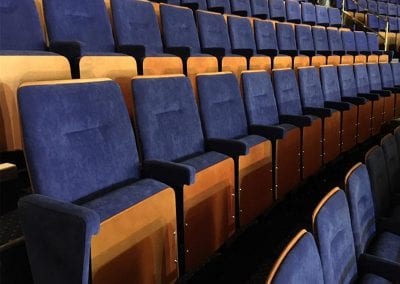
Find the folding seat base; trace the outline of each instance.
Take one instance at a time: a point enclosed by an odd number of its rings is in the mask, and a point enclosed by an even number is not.
[[[305,179],[314,174],[319,170],[322,165],[322,122],[319,118],[314,120],[311,126],[305,127],[303,129],[302,152],[302,178]]]
[[[123,211],[101,223],[99,233],[92,238],[91,245],[91,255],[92,283],[167,283],[174,282],[177,278],[177,252],[175,232],[176,228],[175,205],[175,193],[170,187],[151,197]]]
[[[342,112],[342,119],[341,126],[342,124],[341,141],[341,152],[345,152],[349,150],[356,145],[357,141],[357,106],[352,106],[350,110]]]
[[[324,119],[324,145],[323,150],[324,148],[323,159],[324,163],[328,163],[338,157],[340,153],[340,142],[341,136],[340,138],[341,127],[340,129],[341,114],[338,110],[332,113],[332,116]]]
[[[80,59],[79,66],[81,79],[102,78],[109,78],[116,81],[119,85],[124,96],[125,103],[131,118],[133,117],[133,102],[131,88],[131,78],[137,75],[137,67],[135,59],[129,56],[84,56]]]
[[[340,56],[336,55],[330,55],[332,56],[328,56],[327,60],[327,64],[330,65],[338,66],[339,65],[341,60]]]
[[[229,71],[233,73],[238,79],[239,81],[241,73],[241,72],[247,70],[247,61],[245,57],[239,56],[227,56],[222,59],[221,71]]]
[[[195,183],[188,186],[184,186],[183,193],[184,204],[185,234],[186,266],[186,271],[191,270],[197,267],[209,257],[234,233],[235,227],[235,210],[234,206],[235,196],[234,162],[230,157],[216,164],[197,173],[195,179]]]
[[[372,104],[369,100],[366,104],[358,106],[358,130],[357,143],[361,143],[365,141],[370,137],[371,131],[371,126],[372,108]]]
[[[396,95],[392,93],[390,97],[384,97],[383,118],[383,123],[387,123],[394,119],[395,114],[394,110],[395,104]]]
[[[320,67],[322,65],[326,65],[327,61],[327,58],[326,57],[321,55],[316,55],[318,56],[313,56],[311,60],[311,65],[316,67]]]
[[[372,111],[371,126],[371,135],[375,135],[379,134],[383,121],[384,104],[384,100],[382,97],[377,101],[373,101],[372,103],[372,107],[373,113]]]
[[[182,60],[178,57],[146,57],[143,61],[143,75],[154,75],[177,74],[181,74],[183,73],[183,69]]]
[[[249,67],[250,70],[264,70],[268,72],[272,71],[271,70],[271,58],[267,56],[254,56],[250,58]]]
[[[301,130],[298,128],[294,128],[287,132],[284,138],[276,141],[276,168],[275,175],[277,180],[276,185],[277,189],[276,198],[283,199],[286,194],[295,188],[296,185],[300,182],[301,178]]]
[[[272,146],[270,141],[265,141],[250,148],[249,152],[247,155],[239,157],[239,173],[240,195],[240,225],[242,226],[247,224],[263,213],[267,209],[272,205],[273,199],[272,167]]]
[[[197,96],[197,88],[196,75],[200,73],[211,73],[218,72],[218,62],[217,58],[210,56],[205,56],[203,57],[189,57],[186,64],[187,64],[187,75],[191,82],[194,91],[196,96]]]
[[[292,59],[290,56],[286,56],[281,55],[274,57],[273,62],[273,69],[279,69],[288,68],[292,68]]]

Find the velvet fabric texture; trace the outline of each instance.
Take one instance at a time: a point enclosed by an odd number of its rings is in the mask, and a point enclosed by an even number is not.
[[[347,54],[352,54],[357,52],[354,36],[354,33],[351,31],[340,31],[341,35],[344,49]]]
[[[302,22],[306,24],[314,25],[316,22],[316,15],[315,8],[314,4],[306,2],[302,2],[301,6],[302,18]]]
[[[379,20],[377,16],[373,14],[367,14],[367,26],[371,29],[375,31],[378,31],[379,29]]]
[[[387,10],[388,6],[387,8],[387,3],[386,3],[379,1],[377,2],[378,6],[378,14],[381,15],[387,15],[388,10],[387,12]]]
[[[354,12],[358,10],[357,7],[356,3],[354,3],[354,2],[350,0],[346,0],[345,2],[345,6],[346,10]]]
[[[370,84],[371,90],[375,91],[380,90],[382,90],[382,85],[380,72],[378,63],[369,63],[371,64],[367,64],[367,67]]]
[[[357,97],[358,92],[357,90],[357,86],[352,65],[341,65],[343,66],[338,66],[339,84],[340,84],[341,92],[342,97]]]
[[[379,65],[380,75],[382,86],[384,89],[386,88],[390,89],[395,87],[395,85],[392,70],[390,63],[380,63]]]
[[[341,38],[340,33],[337,29],[327,29],[328,43],[329,43],[330,51],[334,53],[340,51],[338,52],[342,52],[344,49],[343,43]]]
[[[231,43],[233,49],[250,49],[256,55],[256,47],[253,30],[250,22],[247,18],[241,17],[234,17],[228,16],[228,26]]]
[[[294,52],[292,51],[297,51],[297,46],[295,36],[294,29],[292,25],[288,23],[277,23],[276,26],[276,31],[279,49],[282,53],[289,51]]]
[[[316,15],[316,24],[318,25],[325,26],[329,26],[329,19],[328,8],[327,6],[315,5]]]
[[[391,65],[393,77],[393,81],[395,86],[400,86],[400,63],[392,63],[389,65]]]
[[[356,31],[355,30],[354,35],[356,46],[357,52],[360,53],[369,53],[368,43],[366,33],[362,31]]]
[[[379,18],[379,31],[385,31],[386,29],[386,20],[383,18]]]
[[[397,16],[397,5],[392,3],[388,3],[388,15],[391,16]]]
[[[371,92],[370,86],[370,82],[366,65],[362,64],[363,65],[354,65],[354,72],[357,88],[357,92],[366,94]]]
[[[288,22],[299,23],[301,22],[301,7],[299,2],[295,0],[287,0],[285,1],[286,13],[286,19]]]
[[[282,262],[277,271],[273,279],[273,284],[302,283],[311,283],[315,284],[324,282],[322,268],[318,249],[312,234],[306,232],[291,249]]]
[[[111,5],[113,17],[116,41],[119,46],[123,45],[144,46],[144,56],[155,56],[163,53],[163,46],[160,31],[158,26],[157,17],[154,11],[153,5],[149,2],[130,0],[112,0]]]
[[[330,7],[328,7],[329,23],[330,26],[335,27],[340,27],[342,23],[342,19],[340,11],[338,8]]]
[[[222,7],[223,11],[220,11],[221,13],[230,14],[231,12],[230,0],[207,0],[207,4],[209,9],[214,9],[216,8],[221,9]]]
[[[375,53],[373,52],[378,52],[379,50],[378,35],[374,34],[376,33],[367,32],[366,35],[367,35],[367,39],[368,45],[370,52]]]
[[[36,7],[33,0],[5,0],[0,2],[0,50],[45,50],[46,48],[44,37]]]
[[[252,14],[249,0],[231,0],[231,13],[234,14],[238,14],[242,16],[251,16]]]
[[[299,69],[298,72],[300,91],[300,95],[303,107],[324,108],[325,104],[324,96],[322,90],[321,83],[319,77],[318,70],[314,67],[311,68]]]
[[[400,154],[398,150],[396,139],[393,135],[391,135],[383,139],[381,144],[384,155],[386,162],[387,171],[389,180],[390,190],[392,194],[400,194]]]
[[[276,35],[273,23],[271,22],[261,21],[255,20],[254,23],[254,28],[255,38],[258,51],[259,50],[265,50],[278,51],[278,47]]]
[[[321,27],[312,27],[312,31],[315,49],[317,53],[322,52],[322,53],[326,53],[330,51],[327,35],[325,28]]]
[[[370,13],[372,13],[377,14],[378,12],[378,6],[376,1],[369,0],[367,1],[368,3],[368,9]]]
[[[340,102],[341,100],[341,92],[340,88],[338,75],[337,68],[336,66],[324,66],[320,68],[320,71],[321,81],[324,97],[326,101]]]
[[[306,52],[310,54],[316,53],[315,52],[315,51],[312,34],[310,26],[301,25],[297,25],[295,28],[296,32],[296,39],[298,44],[298,48],[300,52]]]
[[[340,283],[350,283],[357,278],[357,267],[355,250],[349,210],[345,194],[344,192],[340,190],[330,197],[320,209],[313,221],[314,231],[314,235],[319,248],[325,283],[329,284]]]
[[[270,19],[275,20],[284,21],[286,17],[284,2],[283,0],[269,0],[268,3],[269,3]]]
[[[269,12],[268,1],[264,0],[250,0],[250,4],[252,12],[252,15],[255,17],[263,18],[265,19],[269,18]]]
[[[85,54],[89,54],[93,52],[115,52],[114,41],[108,14],[105,5],[104,1],[100,0],[48,0],[44,0],[43,5],[49,40],[51,42],[79,42],[81,55]]]
[[[273,70],[273,77],[275,89],[275,95],[277,102],[279,113],[281,115],[295,115],[299,116],[303,115],[302,108],[299,91],[294,70],[290,69],[284,70]]]
[[[198,36],[197,29],[192,10],[188,9],[183,9],[179,7],[170,6],[166,5],[160,5],[161,23],[162,23],[164,40],[165,47],[169,48],[176,47],[188,47],[190,50],[190,55],[195,55],[201,53],[200,42]]]

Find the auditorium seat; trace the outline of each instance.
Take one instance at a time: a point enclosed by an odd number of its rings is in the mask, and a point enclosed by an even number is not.
[[[234,194],[235,183],[234,176],[234,163],[232,159],[222,154],[212,151],[206,151],[206,141],[203,136],[200,119],[193,92],[188,78],[181,75],[166,75],[162,76],[149,76],[135,77],[132,81],[139,144],[142,151],[143,163],[143,172],[154,178],[171,186],[175,191],[177,210],[179,269],[180,275],[197,267],[209,257],[234,233],[235,227]]]
[[[271,58],[265,55],[257,54],[256,46],[253,29],[250,21],[248,18],[235,16],[228,16],[227,19],[228,24],[229,36],[233,53],[240,55],[245,56],[247,60],[247,69],[265,70],[270,71],[271,69]]]
[[[391,192],[395,194],[400,196],[400,186],[399,188],[400,180],[400,152],[399,154],[395,136],[392,134],[387,134],[381,141],[381,146],[385,157],[389,181]]]
[[[313,26],[312,29],[313,38],[314,42],[314,46],[317,54],[319,54],[327,56],[327,64],[334,65],[336,65],[335,66],[340,64],[340,56],[338,55],[332,54],[329,45],[327,34],[325,27],[317,26]]]
[[[339,81],[342,99],[343,101],[351,103],[357,105],[358,113],[358,128],[357,143],[361,143],[365,141],[370,137],[371,133],[372,107],[372,102],[363,97],[359,97],[353,69],[353,65],[338,65],[338,71]]]
[[[351,149],[355,146],[357,142],[358,126],[358,109],[357,105],[342,101],[337,68],[336,66],[331,66],[320,66],[320,77],[325,101],[326,105],[341,112],[341,152],[345,152]]]
[[[216,13],[201,11],[197,11],[197,21],[199,32],[199,36],[203,53],[210,53],[217,57],[219,66],[218,71],[229,71],[234,73],[239,79],[241,71],[247,70],[247,61],[246,57],[232,54],[232,49],[230,41],[228,28],[224,16]]]
[[[372,53],[369,49],[367,37],[366,33],[363,31],[354,31],[354,36],[357,53],[361,55],[365,55],[367,60],[365,62],[365,58],[360,57],[358,58],[363,59],[361,63],[372,62],[376,62],[376,64],[379,60],[377,55],[373,54]]]
[[[378,37],[377,33],[367,32],[367,38],[369,49],[373,54],[379,55],[379,62],[389,62],[389,57],[387,53],[383,51],[379,50],[379,46]]]
[[[390,283],[400,276],[399,266],[395,263],[389,263],[384,257],[380,258],[372,255],[366,254],[357,255],[354,242],[348,203],[344,192],[338,188],[334,188],[322,199],[313,212],[312,219],[314,235],[320,254],[324,278],[324,283],[351,283],[355,281],[358,283]],[[376,247],[377,255],[387,253],[386,249],[381,242]],[[389,236],[394,238],[394,242],[399,245],[396,241],[399,237],[392,234]],[[386,239],[390,244],[391,239]],[[385,247],[389,244],[385,242]]]
[[[366,60],[366,56],[364,55],[360,55],[361,59],[357,60],[356,59],[358,53],[356,49],[356,46],[353,32],[349,29],[345,28],[341,28],[340,30],[340,34],[343,45],[343,50],[346,54],[342,55],[341,62],[343,64],[351,64],[359,62],[365,62]]]
[[[249,0],[230,0],[231,6],[231,12],[232,14],[244,17],[248,17],[252,16],[251,8]]]
[[[301,8],[300,3],[296,0],[287,0],[285,1],[286,15],[286,21],[289,22],[297,24],[301,23]]]
[[[366,22],[367,26],[369,29],[375,31],[373,32],[378,32],[379,30],[379,17],[374,14],[370,14],[369,12],[366,16]]]
[[[341,35],[338,29],[333,27],[328,27],[326,29],[328,40],[329,47],[332,55],[340,56],[340,63],[336,64],[337,58],[333,57],[331,60],[334,62],[330,62],[328,57],[328,64],[330,64],[337,65],[344,62],[349,62],[349,64],[353,64],[353,57],[348,55],[346,56],[343,43],[341,36]]]
[[[283,0],[268,0],[270,15],[270,19],[282,22],[285,22],[286,20],[285,4]]]
[[[301,177],[300,173],[301,163],[301,133],[300,129],[290,124],[280,123],[277,105],[270,75],[264,71],[243,71],[242,76],[243,98],[244,100],[250,133],[256,134],[264,137],[272,142],[273,164],[273,173],[275,188],[275,197],[282,200],[286,194],[292,190],[299,184]]]
[[[340,153],[341,137],[341,112],[329,107],[329,104],[325,103],[318,71],[316,67],[311,66],[309,67],[303,67],[299,68],[298,72],[300,92],[301,102],[302,100],[303,113],[319,117],[322,121],[322,127],[321,131],[322,135],[322,157],[324,163],[328,163],[338,157]]]
[[[306,2],[302,2],[301,4],[302,22],[304,24],[315,25],[316,21],[316,14],[315,7],[312,3]]]
[[[367,1],[368,5],[368,11],[373,14],[378,14],[378,6],[377,2],[372,0],[369,0]]]
[[[0,10],[0,76],[1,80],[0,111],[0,152],[8,152],[22,149],[22,145],[20,123],[16,97],[18,85],[26,81],[71,79],[69,63],[65,57],[47,51],[44,33],[41,26],[38,12],[33,0],[16,0],[14,1],[3,1]]]
[[[341,27],[342,25],[342,17],[339,9],[337,8],[332,7],[328,7],[329,22],[329,26],[334,27]]]
[[[320,26],[325,26],[325,27],[329,26],[330,21],[329,20],[328,7],[319,5],[315,5],[316,15],[316,24]]]
[[[302,281],[309,283],[323,283],[324,281],[322,267],[318,250],[314,238],[312,234],[303,229],[299,232],[296,235],[288,244],[284,249],[273,266],[266,281],[267,284],[293,284]]]
[[[231,73],[216,73],[198,74],[197,79],[199,102],[199,106],[204,133],[209,148],[229,156],[235,161],[235,219],[237,229],[248,224],[270,207],[273,202],[272,166],[273,162],[272,146],[270,141],[261,136],[250,133],[238,82],[236,77]]]
[[[279,51],[274,24],[272,21],[258,20],[254,20],[253,25],[254,25],[254,29],[257,52],[261,54],[265,54],[271,57],[272,63],[273,68],[292,68],[292,59],[289,55],[280,54]]]
[[[318,54],[314,45],[314,42],[312,33],[311,26],[307,25],[299,24],[295,26],[296,36],[297,45],[299,53],[310,57],[311,59],[311,65],[319,67],[319,66],[327,64],[326,63],[326,58],[327,57],[322,54]]]
[[[165,51],[181,57],[184,65],[184,71],[190,79],[195,90],[196,82],[195,77],[197,73],[206,72],[214,72],[218,71],[218,61],[216,57],[206,54],[202,54],[201,48],[194,16],[192,9],[164,4],[160,4],[161,25],[162,27]],[[208,12],[198,10],[197,13]],[[178,21],[181,24],[177,24]]]
[[[265,19],[269,18],[269,9],[267,0],[250,0],[250,4],[252,13],[252,16],[261,19]]]
[[[276,99],[281,123],[293,124],[301,129],[302,161],[302,178],[304,179],[316,173],[320,168],[322,164],[322,122],[320,118],[303,113],[298,86],[296,79],[295,71],[292,69],[281,69],[277,70],[273,70],[273,79]]]
[[[385,99],[378,94],[372,92],[370,85],[372,85],[367,69],[366,64],[354,64],[354,74],[356,85],[357,96],[362,97],[366,99],[372,103],[371,131],[371,135],[376,135],[380,133],[381,127],[384,121],[384,117]]]
[[[24,140],[24,148],[32,185],[36,192],[19,200],[19,211],[34,281],[38,283],[98,283],[157,282],[172,281],[177,278],[176,255],[176,241],[173,234],[176,228],[174,191],[166,185],[140,174],[140,167],[133,130],[118,84],[108,79],[92,79],[94,80],[53,81],[26,83],[19,88],[18,94]]]
[[[356,4],[353,0],[345,0],[345,10],[349,12],[352,12],[353,13],[358,11],[358,8]]]
[[[388,6],[386,2],[379,1],[377,2],[378,10],[378,14],[381,16],[386,16],[388,11]]]
[[[391,192],[389,181],[389,174],[387,169],[385,157],[383,149],[379,146],[375,146],[369,150],[365,156],[365,162],[370,178],[373,200],[374,200],[375,216],[378,221],[378,230],[387,230],[400,235],[400,205],[398,192]]]
[[[207,4],[209,12],[210,11],[215,12],[223,14],[231,14],[231,11],[230,0],[207,0]]]

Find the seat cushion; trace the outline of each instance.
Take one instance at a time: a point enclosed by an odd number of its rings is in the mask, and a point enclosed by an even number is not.
[[[256,135],[249,135],[237,139],[237,140],[242,142],[245,143],[248,148],[249,148],[268,140],[263,137]]]
[[[204,169],[224,160],[228,158],[228,157],[220,153],[212,151],[209,152],[206,152],[195,156],[190,158],[185,158],[187,159],[180,161],[176,161],[184,164],[189,165],[195,168],[197,173]]]
[[[91,200],[80,205],[89,208],[95,211],[99,214],[101,222],[107,219],[124,210],[129,208],[147,198],[161,191],[167,187],[167,185],[152,179],[143,179],[117,189],[111,190],[106,193]]]
[[[384,232],[378,235],[371,246],[367,251],[371,254],[377,256],[389,261],[400,263],[400,236],[388,232]]]
[[[390,284],[391,282],[383,278],[373,274],[366,274],[366,275],[361,278],[363,279],[360,279],[359,283],[366,284]]]

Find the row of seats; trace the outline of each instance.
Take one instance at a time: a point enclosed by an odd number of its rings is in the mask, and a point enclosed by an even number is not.
[[[371,0],[360,0],[356,1],[352,0],[346,0],[345,5],[345,10],[347,11],[365,13],[367,12],[373,14],[385,16],[400,16],[400,3],[398,4],[394,3],[377,1]]]
[[[350,66],[322,66],[319,73],[316,67],[298,68],[298,82],[293,69],[278,69],[273,71],[273,81],[266,71],[246,71],[242,75],[243,96],[235,75],[231,73],[206,73],[197,75],[198,110],[190,80],[182,75],[140,76],[132,80],[135,121],[133,132],[119,86],[113,81],[101,79],[27,83],[20,87],[18,96],[24,140],[24,149],[34,191],[39,194],[26,197],[20,203],[23,227],[35,280],[39,282],[55,276],[47,271],[55,271],[56,276],[71,282],[81,276],[84,281],[89,277],[88,263],[91,258],[93,282],[118,281],[125,282],[128,275],[139,282],[156,278],[165,281],[194,268],[203,262],[237,231],[268,209],[276,198],[282,198],[303,179],[315,174],[323,164],[335,159],[340,153],[375,134],[374,127],[379,128],[382,122],[394,118],[394,95],[389,90],[373,89],[377,94],[352,92],[351,86],[368,87],[355,82],[354,76],[359,67],[366,72],[367,77],[360,77],[359,83],[374,80],[380,68],[391,72],[384,76],[392,76],[391,66],[387,64],[363,64]],[[53,259],[63,254],[63,261],[77,265],[68,272]],[[130,222],[136,215],[147,216],[140,222]],[[71,240],[67,251],[60,244]],[[174,241],[175,223],[177,232],[177,250]],[[130,261],[131,255],[141,255],[134,262]],[[381,100],[379,111],[373,111]],[[179,270],[173,263],[178,258]],[[139,142],[136,146],[134,132]]]
[[[345,180],[346,194],[338,188],[334,189],[324,197],[314,211],[312,218],[313,228],[313,235],[303,230],[296,235],[281,254],[270,273],[267,283],[295,283],[300,279],[313,283],[349,283],[356,280],[360,283],[397,283],[400,278],[400,229],[399,199],[400,189],[398,185],[400,173],[400,128],[396,128],[395,135],[389,134],[381,140],[381,147],[376,146],[369,151],[366,156],[366,166],[359,162],[348,173]],[[392,186],[389,191],[388,185]]]

